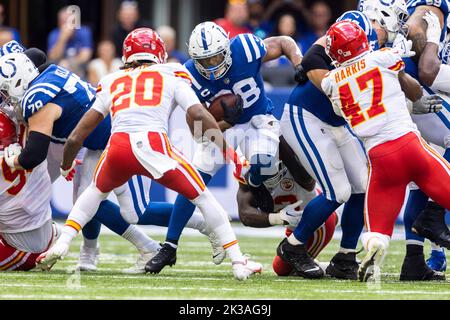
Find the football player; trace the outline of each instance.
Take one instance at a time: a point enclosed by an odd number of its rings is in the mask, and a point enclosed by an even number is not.
[[[280,129],[279,122],[272,114],[274,108],[273,103],[267,98],[261,73],[261,66],[265,62],[277,59],[284,55],[288,58],[294,67],[299,66],[302,59],[302,53],[295,41],[289,37],[276,37],[263,40],[251,34],[243,34],[231,39],[221,27],[212,22],[206,22],[197,26],[192,33],[189,43],[189,52],[191,59],[186,63],[186,67],[192,79],[192,86],[201,102],[205,105],[212,102],[215,98],[224,94],[232,93],[240,97],[236,106],[223,105],[224,113],[224,119],[219,124],[220,128],[224,131],[227,142],[235,148],[239,146],[251,165],[246,177],[246,181],[250,187],[259,187],[269,177],[278,171],[275,166],[279,143]],[[209,142],[200,143],[194,156],[194,165],[198,169],[207,185],[224,165],[216,146]],[[186,222],[195,210],[194,206],[185,198],[178,196],[167,235],[166,244],[176,249]],[[167,252],[163,250],[151,261],[163,268],[176,255],[176,251]],[[216,265],[221,263],[221,259],[215,259]]]
[[[369,159],[369,178],[365,209],[365,222],[368,232],[363,235],[363,244],[367,254],[358,271],[358,280],[365,282],[375,275],[379,274],[379,269],[386,255],[396,220],[401,210],[408,185],[413,181],[430,197],[446,208],[450,208],[450,164],[428,145],[421,137],[416,125],[412,121],[407,105],[405,95],[413,102],[420,100],[423,95],[422,88],[418,82],[404,72],[405,65],[398,51],[386,49],[371,52],[366,32],[355,23],[348,21],[342,21],[333,25],[327,33],[326,51],[338,68],[327,74],[322,83],[322,88],[332,102],[336,113],[343,116],[355,133],[364,143]],[[404,159],[412,157],[412,161],[405,162]]]
[[[69,170],[85,140],[111,112],[113,120],[113,132],[108,148],[103,154],[94,175],[94,182],[77,201],[62,232],[61,237],[51,249],[41,257],[43,263],[51,267],[55,262],[68,254],[70,243],[86,223],[92,219],[100,204],[116,188],[122,185],[132,177],[139,174],[155,180],[164,186],[182,194],[199,207],[206,220],[208,228],[216,234],[232,261],[233,273],[237,280],[246,280],[253,274],[262,272],[262,266],[247,259],[242,254],[226,213],[209,191],[198,173],[171,144],[168,137],[168,119],[178,105],[184,109],[191,120],[202,122],[203,128],[200,138],[209,130],[216,133],[215,142],[223,153],[225,159],[236,164],[236,176],[241,175],[242,165],[238,156],[232,147],[228,147],[216,122],[210,113],[206,111],[190,86],[190,79],[185,68],[179,64],[168,64],[165,44],[158,34],[151,29],[143,28],[132,31],[125,40],[123,50],[126,63],[124,69],[108,76],[100,81],[97,98],[91,110],[83,118],[69,138],[64,150],[63,170]],[[163,269],[149,261],[145,270],[150,273],[158,273]],[[174,266],[176,258],[168,263]],[[165,246],[160,250],[171,250]]]
[[[238,193],[238,203],[240,220],[246,226],[256,228],[267,228],[273,226],[287,226],[286,235],[289,236],[298,225],[302,216],[302,212],[307,204],[317,196],[316,183],[299,163],[291,149],[283,137],[280,138],[280,155],[279,172],[275,175],[267,180],[258,188],[251,188],[245,184],[241,184]],[[312,258],[316,258],[329,243],[332,240],[338,220],[337,214],[333,214],[324,225],[321,226],[308,241],[307,246],[308,252]],[[292,273],[293,269],[277,255],[273,263],[273,269],[278,276],[287,276],[292,274],[298,276],[302,276],[304,274]]]

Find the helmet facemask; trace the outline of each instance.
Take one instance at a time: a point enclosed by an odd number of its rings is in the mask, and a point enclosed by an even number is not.
[[[211,81],[220,79],[224,77],[227,72],[228,72],[232,65],[231,51],[229,47],[212,56],[203,58],[198,58],[194,59],[196,68],[202,76]]]

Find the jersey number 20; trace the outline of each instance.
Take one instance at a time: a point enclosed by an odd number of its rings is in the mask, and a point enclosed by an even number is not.
[[[371,119],[386,112],[385,105],[382,103],[383,87],[382,75],[377,67],[356,78],[360,92],[362,92],[368,89],[370,81],[372,84],[373,90],[371,107],[367,111],[368,118]],[[366,116],[361,108],[359,103],[356,102],[349,83],[342,85],[339,89],[341,104],[341,108],[346,118],[350,119],[351,127],[355,127],[367,121]]]
[[[151,71],[143,71],[138,77],[134,78],[129,75],[126,75],[114,81],[111,87],[112,97],[113,95],[112,104],[112,112],[113,116],[118,112],[131,107],[132,101],[135,107],[155,107],[161,104],[163,89],[163,77],[159,72]]]

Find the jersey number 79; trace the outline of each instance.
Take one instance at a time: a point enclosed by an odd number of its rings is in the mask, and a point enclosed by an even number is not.
[[[373,88],[371,106],[366,110],[362,110],[359,103],[356,102],[349,83],[344,84],[339,88],[339,92],[341,103],[341,108],[346,118],[350,120],[351,127],[355,127],[363,123],[369,119],[371,119],[386,112],[385,106],[382,102],[383,90],[383,82],[381,73],[378,68],[375,68],[355,78],[361,93],[369,88],[369,83],[372,83],[372,90]]]

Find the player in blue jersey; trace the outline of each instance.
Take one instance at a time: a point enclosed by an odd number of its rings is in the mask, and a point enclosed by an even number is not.
[[[364,151],[359,142],[345,124],[342,118],[337,116],[327,98],[319,89],[324,76],[331,68],[331,60],[325,53],[326,38],[321,38],[306,55],[302,63],[303,68],[311,81],[297,87],[289,99],[282,122],[283,134],[311,174],[322,186],[324,193],[309,204],[305,210],[303,220],[292,236],[279,246],[279,254],[284,253],[284,259],[306,277],[315,278],[323,277],[323,273],[307,253],[304,245],[315,229],[319,226],[339,207],[345,203],[342,221],[343,236],[339,253],[333,258],[326,272],[332,277],[355,280],[357,276],[358,264],[356,260],[356,247],[364,225],[363,216],[367,171],[367,162]],[[387,8],[362,12],[352,11],[345,13],[338,21],[350,20],[356,23],[366,31],[370,43],[375,50],[386,45],[396,45],[405,56],[412,56],[411,48],[412,44],[404,38],[398,39],[402,24],[407,13],[404,1],[396,0]],[[427,106],[415,105],[419,109]]]
[[[192,77],[194,90],[202,103],[206,105],[219,96],[229,93],[237,95],[241,98],[237,106],[224,106],[224,121],[219,123],[228,143],[236,148],[240,146],[246,158],[250,161],[250,168],[246,176],[246,181],[250,187],[257,188],[267,179],[278,171],[276,158],[278,151],[280,132],[279,122],[272,114],[274,107],[272,102],[267,98],[261,73],[261,67],[264,62],[277,59],[284,55],[288,58],[294,67],[300,66],[302,58],[302,53],[295,41],[289,37],[276,37],[263,40],[251,34],[242,34],[231,40],[221,27],[212,22],[206,22],[197,26],[193,32],[189,42],[189,51],[191,58],[185,65]],[[158,256],[153,259],[152,265],[159,265],[162,270],[175,255],[177,246],[186,222],[195,210],[194,206],[186,199],[179,196],[176,201],[166,241],[166,251],[163,247]],[[220,153],[212,143],[204,143],[199,145],[194,158],[194,164],[200,172],[205,182],[208,183],[224,165],[220,157]],[[223,257],[217,257],[214,263],[219,264],[223,261]]]

